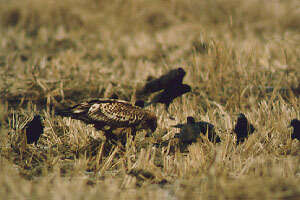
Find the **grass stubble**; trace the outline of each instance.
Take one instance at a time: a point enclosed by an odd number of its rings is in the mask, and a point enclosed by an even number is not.
[[[0,112],[0,196],[6,199],[189,199],[296,199],[300,197],[300,164],[299,142],[290,138],[291,130],[287,128],[292,118],[300,118],[298,94],[289,89],[297,88],[300,83],[300,13],[298,0],[280,1],[238,1],[234,0],[184,1],[104,1],[91,0],[83,1],[41,1],[33,0],[19,1],[0,1],[0,93],[1,97]],[[104,139],[102,133],[79,121],[53,115],[52,105],[73,105],[88,98],[109,97],[116,95],[121,99],[134,102],[136,90],[142,87],[149,76],[156,77],[181,66],[187,73],[183,81],[192,86],[192,91],[177,99],[170,105],[169,110],[176,121],[169,119],[163,105],[152,105],[148,108],[157,113],[159,126],[152,138],[145,138],[142,131],[134,141],[129,140],[125,147],[113,146],[104,150],[102,143]],[[214,124],[222,142],[215,145],[206,140],[190,145],[186,152],[180,152],[175,140],[162,147],[152,144],[170,139],[180,130],[170,127],[185,121],[187,116]],[[37,146],[29,145],[23,149],[20,136],[24,125],[36,114],[42,115],[45,128]],[[233,131],[237,116],[242,111],[257,130],[243,144],[236,146]],[[266,87],[273,87],[272,92],[266,92]],[[283,94],[281,88],[288,88]]]

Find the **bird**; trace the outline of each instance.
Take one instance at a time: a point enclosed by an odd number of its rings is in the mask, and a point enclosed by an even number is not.
[[[26,140],[27,144],[36,144],[39,139],[41,135],[42,133],[43,135],[44,126],[42,122],[41,117],[40,115],[35,115],[31,121],[26,124],[24,128],[25,130]]]
[[[165,110],[168,112],[169,105],[173,102],[174,99],[186,93],[191,91],[191,87],[189,85],[185,84],[178,84],[180,85],[175,85],[169,88],[165,89],[161,92],[154,96],[152,100],[148,103],[145,103],[145,107],[155,103],[161,103],[165,105]]]
[[[234,131],[236,133],[237,139],[237,146],[239,143],[243,143],[246,138],[255,131],[255,130],[254,126],[250,123],[248,121],[246,117],[243,113],[240,113],[238,116],[237,122],[235,126]]]
[[[182,68],[179,68],[171,70],[168,73],[163,75],[156,79],[151,79],[153,78],[147,79],[149,80],[146,84],[142,89],[137,91],[136,93],[138,96],[145,95],[160,91],[160,90],[167,89],[172,86],[174,85],[178,85],[182,84],[183,79],[186,73],[184,69]]]
[[[145,110],[126,101],[117,99],[107,99],[101,98],[99,99],[94,99],[89,101],[83,102],[69,108],[63,109],[58,109],[55,114],[59,115],[69,117],[80,120],[88,124],[93,124],[96,129],[104,131],[104,133],[107,139],[118,139],[113,135],[112,131],[119,128],[131,128],[132,132],[131,133],[134,137],[137,130],[150,129],[154,133],[157,127],[157,118],[155,114],[151,111]],[[107,131],[107,126],[109,128]]]
[[[181,130],[179,134],[178,132],[175,136],[175,137],[180,139],[181,142],[189,144],[196,142],[198,140],[196,139],[200,137],[200,134],[204,134],[208,133],[208,137],[209,141],[214,142],[212,143],[217,143],[221,142],[221,141],[218,135],[216,135],[214,127],[215,126],[207,122],[202,121],[196,122],[194,118],[195,117],[189,116],[187,118],[187,123],[183,124],[178,124],[173,126],[173,127],[182,129]]]
[[[291,138],[294,139],[296,139],[300,141],[300,121],[297,119],[293,119],[292,121],[291,119],[290,126],[291,127],[293,127],[293,133],[291,134]]]

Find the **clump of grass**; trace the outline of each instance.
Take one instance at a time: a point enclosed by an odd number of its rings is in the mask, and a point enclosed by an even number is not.
[[[291,141],[288,125],[291,119],[300,118],[299,94],[292,89],[299,85],[299,12],[297,1],[201,1],[137,1],[133,2],[117,1],[44,1],[28,0],[20,2],[14,0],[0,5],[0,125],[0,195],[7,198],[20,199],[28,198],[33,199],[74,198],[95,199],[104,198],[115,199],[124,198],[155,199],[178,198],[204,199],[221,198],[240,199],[255,198],[273,199],[286,198],[296,198],[300,195],[299,182],[299,141]],[[176,121],[169,120],[162,105],[153,105],[148,108],[157,114],[159,125],[152,138],[145,138],[143,132],[139,133],[135,141],[129,140],[125,147],[106,143],[102,132],[78,121],[53,115],[53,106],[69,106],[90,98],[117,96],[121,99],[134,102],[136,97],[136,90],[143,85],[149,76],[156,77],[181,66],[187,73],[184,82],[192,86],[192,91],[180,98],[174,100],[169,109]],[[179,131],[171,125],[184,122],[188,116],[214,124],[222,142],[215,146],[206,140],[184,147],[172,136]],[[45,129],[37,145],[22,146],[22,130],[26,121],[36,113],[42,115]],[[232,130],[239,112],[244,112],[257,131],[238,147]]]

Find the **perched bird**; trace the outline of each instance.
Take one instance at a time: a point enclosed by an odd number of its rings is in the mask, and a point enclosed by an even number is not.
[[[152,112],[133,105],[130,103],[122,100],[114,99],[96,99],[90,101],[84,102],[69,108],[62,110],[57,110],[56,114],[63,116],[69,117],[80,120],[88,124],[93,124],[97,130],[103,130],[107,139],[115,139],[115,136],[113,136],[112,131],[118,128],[131,128],[133,137],[137,130],[146,129],[150,129],[153,133],[157,127],[157,120],[156,115]],[[109,130],[105,129],[108,125]]]
[[[44,127],[41,120],[41,116],[39,115],[35,115],[33,119],[25,125],[25,132],[27,144],[31,144],[34,143],[36,144],[41,134],[43,134],[43,131]]]
[[[293,119],[290,124],[291,127],[293,127],[293,133],[291,134],[291,138],[294,139],[300,140],[300,121],[297,119]]]
[[[185,84],[181,84],[179,85],[175,85],[171,87],[166,89],[154,96],[150,103],[146,103],[145,106],[145,107],[154,103],[161,103],[165,105],[165,109],[168,111],[169,106],[173,101],[176,98],[186,93],[191,91],[191,87],[189,85]]]
[[[182,84],[183,79],[186,73],[183,68],[179,68],[171,70],[167,73],[168,74],[163,75],[156,79],[150,79],[146,84],[141,90],[137,91],[137,95],[143,95],[153,93],[159,91],[163,89],[167,89],[173,86],[174,85],[178,85]]]
[[[176,134],[176,138],[177,136],[179,138],[181,142],[185,143],[190,144],[197,141],[197,138],[199,138],[201,133],[205,135],[207,132],[209,141],[216,143],[222,142],[221,141],[218,135],[217,136],[214,129],[214,125],[211,124],[203,121],[195,122],[195,120],[193,117],[189,116],[188,118],[187,116],[187,123],[185,124],[178,124],[172,127],[180,128],[181,129],[180,133]]]
[[[234,131],[236,133],[237,137],[237,144],[244,142],[244,141],[248,136],[248,135],[252,134],[255,130],[254,126],[250,123],[249,123],[247,119],[243,113],[240,113],[238,117],[237,122],[235,126]]]

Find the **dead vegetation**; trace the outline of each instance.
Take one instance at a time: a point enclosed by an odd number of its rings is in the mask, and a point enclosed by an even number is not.
[[[300,13],[298,0],[278,1],[239,0],[175,1],[107,1],[89,0],[85,1],[55,0],[43,1],[31,0],[19,1],[13,0],[8,2],[0,1],[0,125],[0,196],[10,199],[211,199],[297,199],[300,195],[300,142],[291,139],[291,129],[287,128],[292,118],[300,118],[300,105],[298,88],[300,83]],[[145,138],[142,130],[133,142],[129,137],[125,147],[114,144],[102,145],[105,139],[101,132],[79,121],[53,115],[53,105],[74,105],[84,100],[93,98],[118,96],[122,100],[135,102],[137,90],[145,84],[148,77],[157,77],[180,66],[187,72],[183,82],[191,86],[192,91],[173,101],[169,108],[170,114],[175,117],[175,121],[169,119],[163,105],[152,105],[148,107],[158,116],[158,127],[152,138]],[[183,152],[174,135],[180,131],[172,126],[186,121],[187,116],[193,116],[196,121],[206,121],[213,124],[222,142],[214,145],[204,137],[201,141],[188,146]],[[35,114],[41,114],[45,128],[37,144],[24,146],[22,142],[22,131],[25,125]],[[237,146],[233,131],[238,113],[244,113],[256,130],[244,143]]]

